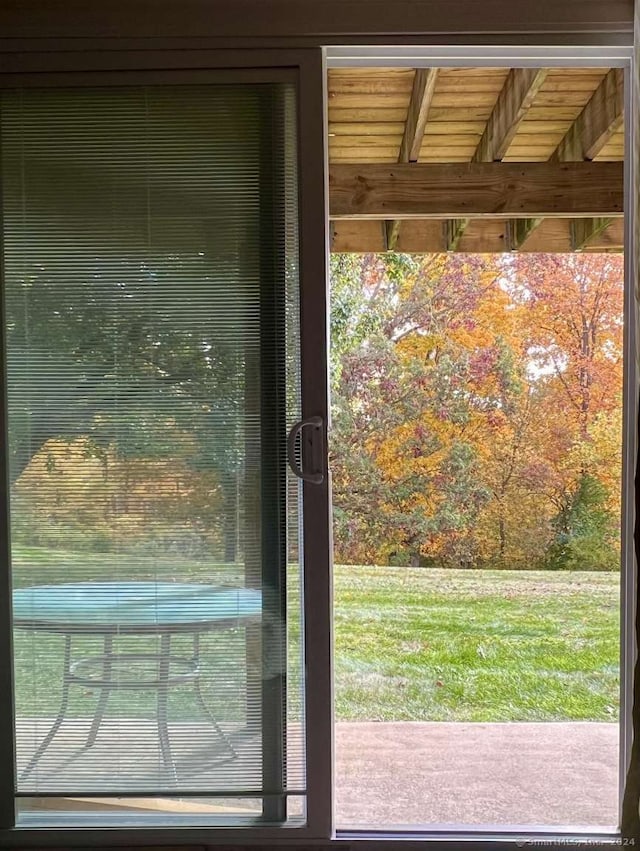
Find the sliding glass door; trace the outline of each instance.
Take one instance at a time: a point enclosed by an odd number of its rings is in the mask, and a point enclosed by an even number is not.
[[[18,824],[155,822],[306,824],[303,487],[326,499],[323,409],[303,410],[299,230],[298,92],[293,73],[264,71],[257,75],[196,75],[159,82],[150,74],[123,85],[106,79],[79,85],[9,86],[2,95],[4,293],[10,507],[15,769]],[[302,413],[315,415],[309,428]]]

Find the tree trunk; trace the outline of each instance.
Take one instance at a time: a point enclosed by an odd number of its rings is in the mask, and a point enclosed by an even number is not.
[[[237,487],[236,476],[225,478],[223,486],[223,514],[224,512],[223,523],[224,555],[223,559],[226,564],[235,563],[237,558],[237,537],[238,533],[237,522]]]
[[[503,516],[501,515],[499,519],[499,557],[501,562],[503,562],[505,558],[506,542],[506,536],[505,521]]]

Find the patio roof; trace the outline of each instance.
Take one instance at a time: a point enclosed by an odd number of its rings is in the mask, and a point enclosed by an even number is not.
[[[358,252],[396,250],[412,252],[455,251],[621,251],[623,244],[623,70],[616,68],[349,68],[329,70],[329,153],[331,250]]]

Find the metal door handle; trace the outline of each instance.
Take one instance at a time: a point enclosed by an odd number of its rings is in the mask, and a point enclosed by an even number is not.
[[[299,435],[308,427],[312,428],[314,437],[312,439],[322,436],[323,418],[317,415],[300,420],[293,425],[289,433],[287,440],[287,448],[289,464],[294,474],[299,478],[305,481],[315,484],[321,484],[324,480],[324,475],[322,471],[312,471],[306,472],[302,470],[296,459],[296,442]],[[314,445],[315,441],[310,445]]]

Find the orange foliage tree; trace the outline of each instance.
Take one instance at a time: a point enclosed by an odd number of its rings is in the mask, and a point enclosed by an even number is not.
[[[620,257],[588,255],[440,255],[416,256],[340,256],[333,260],[332,353],[333,427],[332,458],[337,556],[338,560],[456,565],[534,566],[543,564],[555,542],[589,525],[609,535],[607,544],[612,552],[619,509],[622,340],[622,269]],[[611,559],[601,552],[598,558],[607,567]]]

